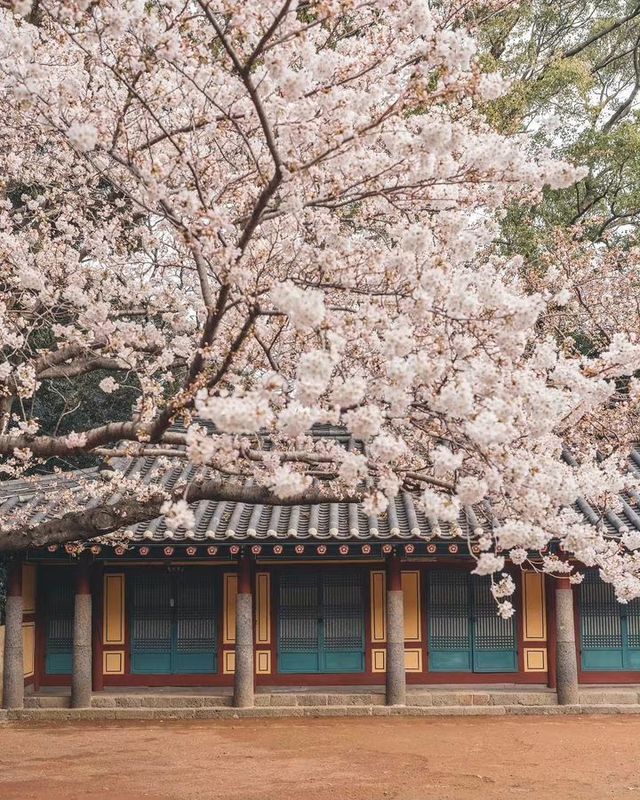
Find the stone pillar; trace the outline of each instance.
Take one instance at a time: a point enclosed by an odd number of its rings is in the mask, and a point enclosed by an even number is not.
[[[387,560],[387,591],[386,606],[387,628],[386,679],[386,705],[406,705],[406,680],[404,642],[404,609],[401,579],[400,558],[394,555]]]
[[[24,684],[23,639],[22,625],[23,619],[22,579],[22,562],[16,558],[8,564],[8,578],[5,614],[4,674],[3,679],[3,704],[6,709],[21,709],[24,705]]]
[[[253,598],[251,588],[251,566],[250,561],[246,556],[241,556],[238,569],[238,589],[236,599],[236,633],[235,656],[234,696],[233,701],[235,707],[252,707],[254,703],[254,671]]]
[[[71,697],[71,708],[88,708],[91,704],[92,680],[92,613],[90,571],[88,560],[81,556],[76,568],[74,617],[73,630],[73,663]]]
[[[556,617],[556,647],[557,651],[556,674],[558,703],[562,705],[573,705],[579,702],[578,674],[575,635],[574,604],[572,586],[568,578],[557,578],[556,583],[555,597]]]

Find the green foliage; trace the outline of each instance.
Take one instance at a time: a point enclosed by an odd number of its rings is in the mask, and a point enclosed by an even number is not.
[[[125,421],[130,418],[132,405],[140,394],[136,386],[123,386],[112,394],[107,394],[99,388],[99,384],[104,378],[111,376],[118,382],[127,380],[124,372],[98,370],[63,381],[44,381],[34,397],[31,416],[37,418],[41,424],[43,434],[64,435],[74,431],[78,432],[109,422]],[[47,472],[55,465],[63,469],[90,467],[98,463],[95,456],[78,455],[72,458],[47,462]]]
[[[588,168],[588,176],[572,189],[546,193],[542,202],[534,209],[511,209],[505,221],[505,244],[526,256],[536,252],[536,242],[555,226],[580,225],[582,238],[628,245],[637,243],[640,232],[640,121],[637,110],[640,93],[640,4],[626,0],[530,0],[490,18],[482,27],[483,54],[480,62],[486,71],[499,70],[513,81],[508,93],[485,109],[489,120],[504,132],[525,131],[531,135],[534,148],[548,148],[557,155]]]

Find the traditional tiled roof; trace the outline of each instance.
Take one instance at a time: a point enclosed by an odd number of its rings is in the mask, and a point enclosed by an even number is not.
[[[632,490],[625,496],[620,497],[621,514],[608,510],[601,514],[590,505],[588,501],[583,498],[578,499],[576,506],[588,521],[595,525],[603,525],[606,533],[615,536],[629,529],[640,530],[640,493]],[[631,450],[628,462],[629,471],[636,477],[640,477],[640,446],[635,446]],[[576,461],[566,450],[562,456],[569,465],[576,465]]]
[[[194,531],[169,531],[163,516],[133,526],[126,531],[133,543],[157,543],[167,541],[190,543],[218,541],[305,539],[327,540],[410,539],[452,538],[471,534],[478,524],[473,510],[469,509],[461,516],[458,526],[426,519],[409,493],[403,492],[390,506],[385,514],[367,515],[357,503],[329,503],[291,506],[257,505],[239,502],[204,500],[192,505],[195,516]],[[86,485],[101,480],[99,469],[92,469],[0,483],[0,515],[5,515],[18,508],[26,514],[29,524],[45,521],[61,511],[52,494],[62,489],[86,496],[85,506],[88,510],[98,502],[86,491]],[[127,476],[154,479],[156,459],[145,457],[119,461],[115,466]],[[164,473],[158,482],[169,489],[181,479],[189,480],[196,473],[196,466],[180,464]]]
[[[125,531],[132,544],[175,543],[300,540],[412,540],[448,539],[473,537],[480,524],[473,509],[466,507],[455,525],[426,518],[410,494],[404,491],[391,503],[387,513],[367,516],[360,505],[351,503],[328,503],[296,506],[256,505],[240,502],[204,500],[192,505],[196,523],[192,531],[170,531],[163,516],[135,525]],[[94,481],[103,481],[101,469],[93,468],[0,483],[0,517],[20,508],[30,525],[45,521],[61,513],[59,494],[61,489],[72,491],[88,510],[98,502],[87,488]],[[182,462],[160,472],[157,457],[115,458],[112,465],[127,477],[136,477],[144,482],[156,481],[169,490],[181,480],[191,480],[200,470],[195,465]],[[578,500],[577,508],[592,524],[604,524],[609,534],[615,534],[626,528],[640,529],[640,495],[633,493],[622,499],[622,514],[608,512],[602,517],[584,500]],[[324,429],[317,432],[321,436],[341,437],[346,447],[359,446],[342,430]],[[633,449],[629,467],[640,476],[640,450]],[[571,463],[571,457],[565,453],[565,459]]]

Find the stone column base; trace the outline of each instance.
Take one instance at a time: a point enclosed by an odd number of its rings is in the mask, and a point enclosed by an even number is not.
[[[571,705],[579,703],[579,692],[577,658],[576,652],[573,592],[568,579],[559,579],[563,581],[556,589],[555,597],[556,605],[557,653],[557,693],[558,703],[562,705]]]
[[[235,707],[245,708],[254,706],[254,669],[253,616],[253,599],[251,593],[238,593],[236,597],[236,629],[234,703]]]
[[[404,642],[404,618],[403,593],[401,589],[387,591],[387,645],[386,668],[386,705],[406,705],[406,680]]]

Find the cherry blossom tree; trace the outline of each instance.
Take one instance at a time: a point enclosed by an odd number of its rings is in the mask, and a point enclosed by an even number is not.
[[[0,550],[97,537],[166,512],[169,525],[191,526],[190,502],[205,498],[290,504],[345,500],[361,502],[368,513],[384,513],[390,498],[404,489],[418,494],[426,515],[456,524],[463,507],[476,508],[479,574],[501,572],[507,555],[518,564],[557,538],[562,556],[546,556],[545,571],[573,571],[571,559],[600,566],[623,600],[640,595],[640,541],[611,541],[572,508],[581,495],[605,508],[635,479],[619,469],[634,431],[629,424],[603,458],[597,459],[598,438],[610,417],[633,419],[637,394],[620,395],[618,384],[640,367],[635,331],[622,328],[595,354],[568,347],[549,321],[570,292],[552,270],[531,286],[518,259],[505,260],[492,245],[508,203],[535,203],[544,187],[566,188],[584,173],[542,151],[532,158],[525,137],[499,135],[488,123],[481,108],[506,89],[499,75],[483,74],[476,63],[472,4],[415,0],[54,0],[8,3],[0,15],[0,264],[3,292],[0,314],[2,428],[0,449],[5,477],[28,476],[55,457],[145,455],[189,460],[202,468],[198,477],[166,491],[111,471],[108,480],[89,489],[101,502],[89,511],[61,487],[57,518],[30,526],[19,512],[1,521]],[[108,395],[133,385],[138,398],[128,419],[62,435],[45,434],[30,408],[41,387],[98,371],[105,371],[99,390]],[[318,422],[341,426],[365,446],[353,449],[308,434]],[[477,13],[494,14],[505,2],[483,3]],[[494,585],[497,598],[510,596],[505,578]],[[512,605],[502,598],[499,611],[508,617]],[[566,446],[576,459],[561,459]]]

